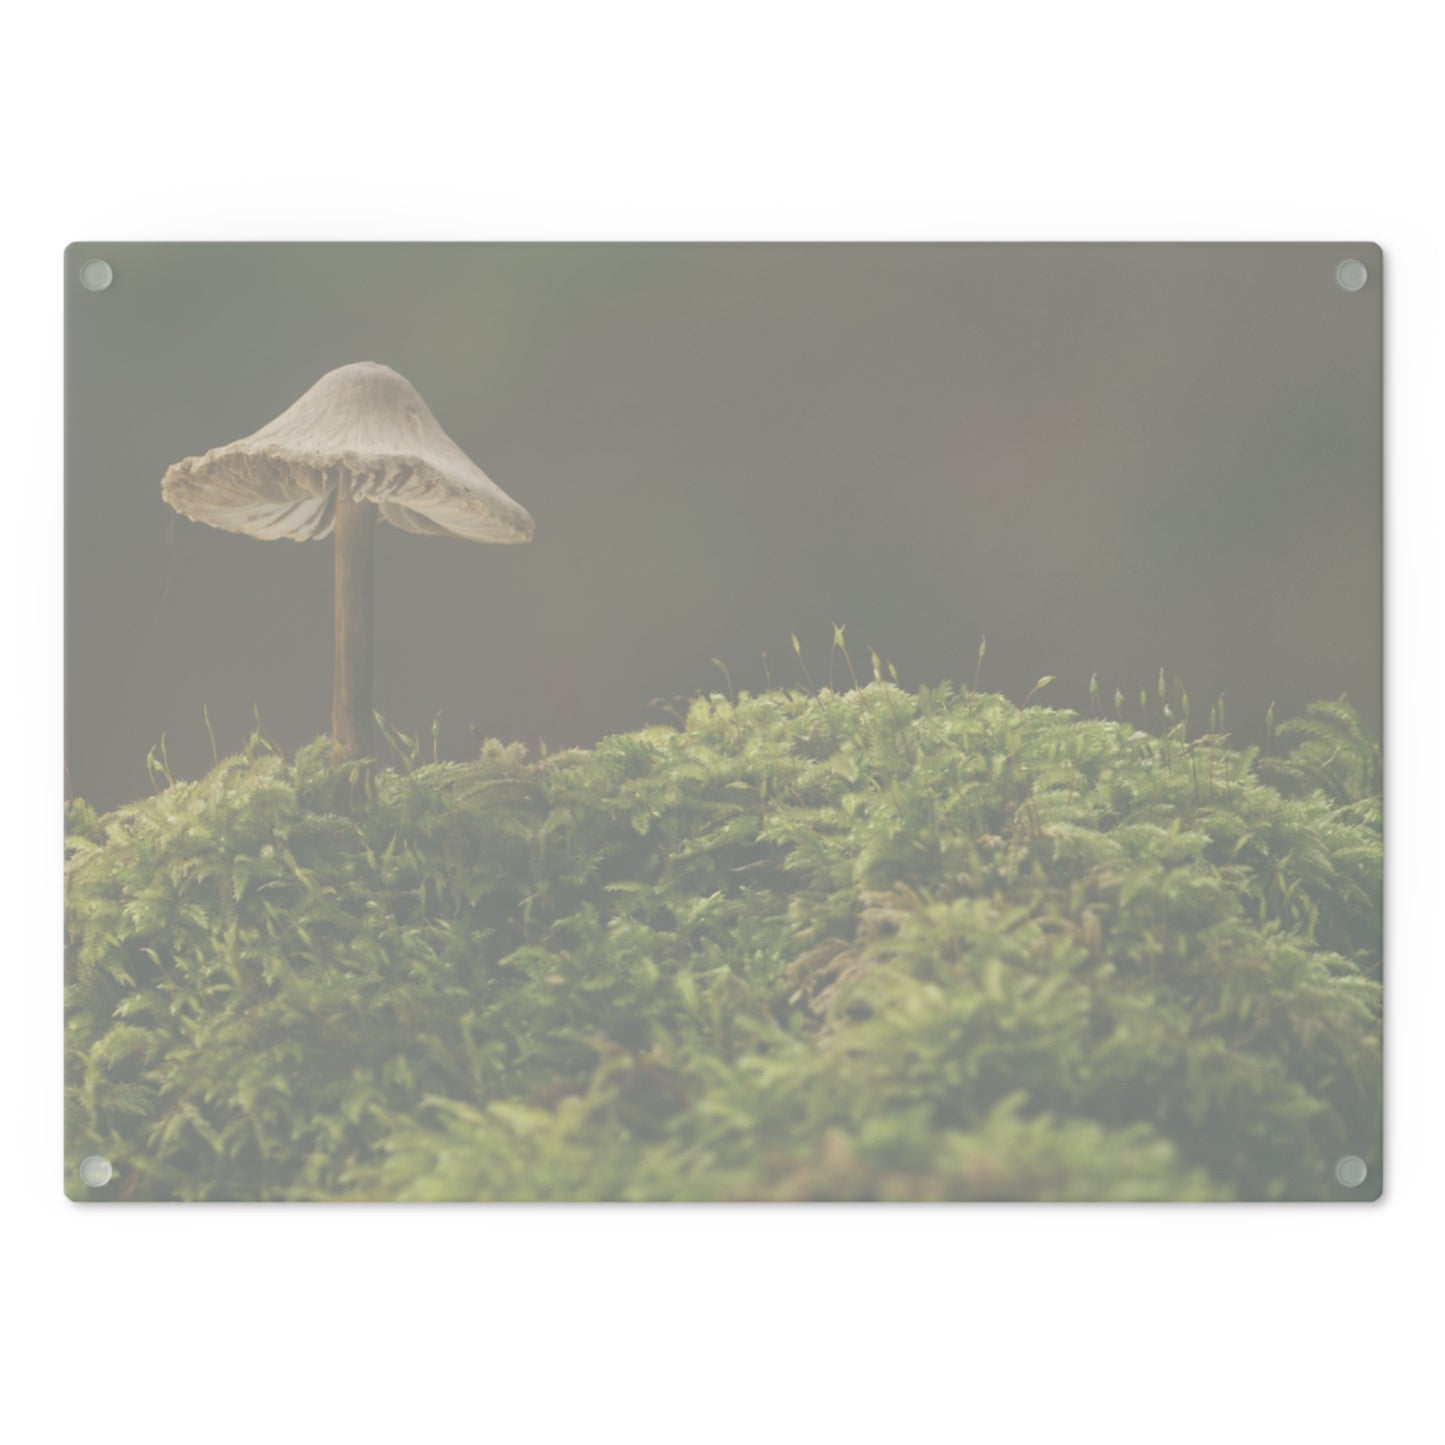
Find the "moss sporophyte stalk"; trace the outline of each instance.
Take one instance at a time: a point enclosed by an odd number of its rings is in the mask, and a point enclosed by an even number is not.
[[[491,742],[474,762],[422,764],[413,745],[397,770],[349,771],[323,738],[286,761],[260,739],[195,782],[164,780],[157,796],[102,817],[71,803],[68,879],[68,1160],[102,1156],[116,1172],[99,1197],[139,1199],[1117,1199],[1323,1199],[1352,1197],[1333,1169],[1348,1154],[1379,1178],[1381,1059],[1381,819],[1379,751],[1343,701],[1276,726],[1268,757],[1178,721],[1160,733],[946,686],[912,692],[880,678],[866,686],[695,700],[678,727],[651,727],[539,759]]]

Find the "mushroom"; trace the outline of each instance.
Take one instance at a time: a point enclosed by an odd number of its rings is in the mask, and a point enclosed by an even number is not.
[[[329,371],[288,409],[253,435],[170,466],[162,481],[163,498],[186,518],[263,539],[312,540],[335,533],[335,640],[332,727],[337,755],[355,759],[370,755],[372,735],[372,540],[377,510],[391,524],[406,531],[496,543],[523,543],[533,536],[533,518],[498,487],[447,436],[416,389],[396,371],[378,363],[360,362]]]

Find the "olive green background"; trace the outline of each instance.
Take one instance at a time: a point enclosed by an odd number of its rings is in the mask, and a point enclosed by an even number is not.
[[[1280,718],[1342,691],[1378,726],[1382,667],[1382,270],[1379,248],[1364,243],[1255,245],[283,245],[77,243],[66,251],[67,761],[71,789],[103,808],[151,791],[143,760],[163,732],[179,776],[210,765],[204,704],[223,752],[240,746],[258,708],[268,733],[289,750],[330,725],[331,544],[256,541],[187,522],[162,503],[159,482],[168,464],[257,430],[330,368],[359,359],[385,362],[412,380],[457,443],[537,520],[536,541],[512,549],[377,530],[376,707],[403,731],[426,733],[440,708],[442,756],[470,756],[480,733],[563,747],[658,717],[649,702],[723,686],[714,657],[746,688],[800,679],[789,636],[797,632],[816,681],[827,672],[832,622],[844,623],[856,661],[875,647],[909,684],[972,677],[980,633],[989,637],[982,684],[1020,699],[1046,673],[1058,677],[1039,701],[1085,709],[1090,674],[1136,701],[1164,667],[1187,684],[1202,722],[1220,691],[1236,738],[1259,739],[1271,700]],[[112,288],[87,294],[76,277],[91,255],[114,266]],[[1364,259],[1371,280],[1355,295],[1334,284],[1343,257]]]

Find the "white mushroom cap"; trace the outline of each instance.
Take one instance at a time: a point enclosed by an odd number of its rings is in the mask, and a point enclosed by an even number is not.
[[[261,538],[323,538],[333,529],[335,498],[340,487],[352,498],[376,503],[387,521],[404,530],[495,543],[522,543],[533,537],[533,518],[485,475],[445,433],[416,389],[395,371],[378,363],[360,362],[328,372],[285,412],[253,435],[171,466],[161,482],[164,500],[192,520]]]

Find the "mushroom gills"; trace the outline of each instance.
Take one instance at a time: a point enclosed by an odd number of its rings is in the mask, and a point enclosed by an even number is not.
[[[299,541],[322,539],[330,534],[334,525],[335,491],[329,491],[321,496],[307,497],[295,501],[270,503],[252,501],[236,506],[211,505],[202,520],[215,527],[265,540],[288,539]]]
[[[402,530],[424,535],[447,536],[456,535],[447,528],[433,521],[424,514],[396,502],[382,501],[378,503],[381,514],[388,523]]]

